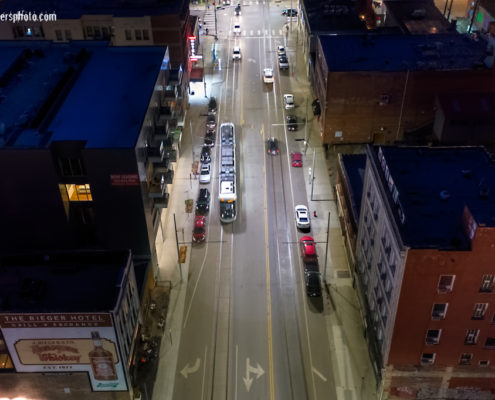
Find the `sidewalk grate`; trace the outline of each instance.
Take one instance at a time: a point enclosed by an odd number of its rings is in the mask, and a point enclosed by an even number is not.
[[[336,277],[340,279],[346,279],[350,278],[350,272],[347,270],[336,270]]]

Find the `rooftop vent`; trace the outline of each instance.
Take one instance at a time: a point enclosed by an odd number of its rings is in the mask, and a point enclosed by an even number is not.
[[[440,199],[443,201],[447,201],[450,197],[450,193],[446,190],[442,190],[440,193]]]

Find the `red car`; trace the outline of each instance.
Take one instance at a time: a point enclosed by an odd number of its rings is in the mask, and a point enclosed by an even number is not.
[[[313,238],[308,236],[303,236],[300,240],[301,249],[303,261],[307,263],[316,263],[317,261],[317,256],[315,243]]]
[[[301,153],[297,152],[291,154],[292,158],[292,166],[295,167],[301,167],[303,166],[302,155]]]
[[[195,218],[194,224],[193,235],[193,241],[198,243],[204,241],[206,236],[206,218],[205,216],[197,215]]]

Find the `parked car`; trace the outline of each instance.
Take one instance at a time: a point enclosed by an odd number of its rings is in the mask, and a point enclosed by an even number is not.
[[[206,236],[206,217],[201,215],[197,215],[195,218],[193,232],[193,242],[199,243],[200,242],[204,241]]]
[[[205,164],[211,162],[211,156],[210,158],[211,152],[211,151],[210,147],[206,146],[203,146],[202,149],[200,157],[200,161]]]
[[[217,111],[217,103],[215,97],[210,97],[210,99],[208,105],[208,114],[211,114],[216,115]]]
[[[237,34],[240,35],[241,33],[241,28],[239,23],[238,23],[234,24],[234,26],[233,33],[237,35]]]
[[[205,136],[204,140],[204,144],[202,145],[209,147],[213,147],[215,144],[215,138],[210,136]]]
[[[209,163],[207,164],[202,164],[200,172],[200,176],[199,181],[201,183],[209,183],[211,178],[211,168]]]
[[[290,109],[294,108],[294,96],[291,94],[284,94],[283,97],[284,105],[285,109]]]
[[[296,131],[297,129],[297,117],[294,115],[287,115],[286,118],[287,129],[290,131]]]
[[[292,156],[292,166],[295,167],[301,167],[303,166],[302,155],[300,152],[294,152],[296,153],[292,153],[291,158]]]
[[[296,205],[295,208],[295,212],[296,224],[297,228],[302,229],[309,229],[310,227],[310,218],[309,214],[308,209],[306,206],[302,205]]]
[[[241,51],[240,47],[236,46],[234,46],[233,49],[233,54],[232,56],[233,60],[241,60]]]
[[[312,237],[308,236],[305,236],[301,237],[300,242],[302,257],[303,261],[307,263],[317,263],[317,257],[316,246]]]
[[[284,54],[282,55],[280,55],[278,61],[279,59],[279,69],[288,69],[289,67],[289,63],[286,55]]]
[[[263,71],[263,82],[266,83],[273,83],[274,81],[273,73],[273,69],[271,68],[265,68]]]
[[[196,202],[196,214],[205,214],[209,212],[210,198],[210,194],[209,190],[205,188],[201,188]]]
[[[268,154],[272,155],[276,155],[279,154],[278,140],[275,138],[273,137],[268,139],[267,143],[268,151],[267,149]]]
[[[211,114],[210,113],[207,117],[206,125],[207,129],[215,129],[216,127],[216,119],[215,115]]]
[[[284,46],[282,45],[278,45],[277,50],[278,56],[285,55],[286,55],[286,51]]]
[[[321,286],[320,273],[315,271],[308,271],[304,273],[305,281],[306,292],[309,297],[321,297]]]

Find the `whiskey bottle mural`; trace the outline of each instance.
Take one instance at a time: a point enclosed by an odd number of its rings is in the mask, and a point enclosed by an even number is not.
[[[95,380],[104,380],[102,381],[116,380],[118,379],[115,367],[112,353],[108,351],[103,348],[99,332],[93,331],[91,334],[94,346],[93,350],[89,352],[89,357]]]

